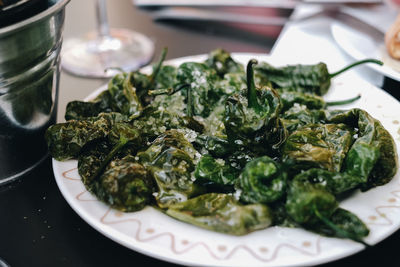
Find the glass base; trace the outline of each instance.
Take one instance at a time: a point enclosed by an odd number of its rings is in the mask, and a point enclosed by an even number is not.
[[[71,39],[65,40],[61,53],[61,65],[64,70],[74,75],[86,77],[95,77],[102,78],[111,77],[120,72],[121,69],[126,72],[136,70],[150,62],[154,53],[154,44],[149,38],[142,34],[123,29],[111,29],[111,36],[103,37],[99,37],[96,33],[92,33],[81,39]]]

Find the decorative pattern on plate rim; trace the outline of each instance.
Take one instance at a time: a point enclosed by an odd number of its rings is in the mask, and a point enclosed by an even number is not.
[[[254,258],[262,262],[270,262],[276,260],[280,250],[287,248],[300,253],[304,255],[312,257],[320,254],[321,250],[320,242],[321,238],[319,236],[315,242],[307,241],[302,242],[300,247],[289,243],[281,243],[277,245],[271,253],[267,247],[259,247],[258,249],[261,254],[270,254],[270,256],[266,258],[259,255],[255,250],[244,244],[237,245],[228,250],[225,245],[218,245],[217,252],[213,250],[211,246],[204,242],[191,242],[186,239],[184,239],[180,242],[185,245],[185,249],[178,249],[177,245],[178,239],[174,233],[168,231],[158,233],[152,228],[144,229],[142,221],[136,218],[122,218],[115,220],[109,219],[112,208],[108,208],[106,212],[99,218],[100,222],[106,225],[110,225],[126,223],[132,223],[138,225],[134,238],[139,242],[149,242],[159,238],[167,237],[170,238],[170,249],[173,253],[178,255],[186,253],[197,247],[202,247],[206,249],[211,257],[217,260],[228,260],[232,258],[234,254],[241,250],[245,251]],[[90,201],[100,202],[86,190],[84,190],[75,196],[76,199],[83,202]],[[61,173],[64,179],[69,182],[81,182],[80,178],[72,175],[72,172],[77,170],[77,168],[73,168]],[[117,217],[122,217],[123,213],[115,210],[118,214]],[[87,194],[90,194],[90,198],[82,197]],[[144,233],[145,233],[151,236],[144,237]]]
[[[207,250],[210,256],[217,260],[228,260],[232,258],[234,254],[241,250],[245,251],[250,255],[259,261],[264,262],[271,262],[277,259],[280,250],[287,248],[307,256],[314,257],[321,253],[320,237],[314,242],[306,241],[302,242],[301,246],[297,246],[289,243],[281,243],[276,246],[272,252],[266,247],[259,247],[258,252],[244,244],[237,245],[229,249],[224,245],[219,245],[217,251],[213,250],[212,247],[205,242],[191,242],[186,239],[182,239],[180,243],[184,245],[184,249],[179,249],[177,245],[179,241],[175,234],[169,231],[163,232],[157,232],[156,229],[143,227],[142,220],[135,218],[123,218],[123,213],[108,207],[107,211],[99,218],[101,223],[106,225],[125,224],[137,224],[137,229],[133,237],[139,242],[150,242],[159,238],[169,237],[170,241],[170,251],[177,255],[186,253],[198,247],[202,247]],[[376,214],[369,216],[367,225],[386,226],[393,225],[393,221],[384,214],[384,209],[400,209],[400,205],[381,205],[375,207]],[[91,201],[100,202],[85,189],[74,197],[80,202]],[[77,168],[72,168],[62,173],[64,180],[70,182],[81,182],[80,178],[73,175]],[[397,183],[398,188],[390,193],[393,197],[388,199],[389,203],[397,202],[400,198],[400,182]],[[110,215],[111,211],[115,211],[118,215],[119,219],[110,219]],[[264,257],[259,254],[267,254],[271,256]],[[383,219],[383,222],[378,221],[379,217]],[[83,197],[88,194],[90,197]]]

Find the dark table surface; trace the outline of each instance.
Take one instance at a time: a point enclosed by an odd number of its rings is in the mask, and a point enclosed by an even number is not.
[[[48,158],[28,174],[13,182],[0,187],[0,256],[11,266],[176,266],[172,264],[148,257],[126,248],[100,234],[79,217],[72,209],[65,200],[57,187],[53,174],[51,159]],[[224,36],[213,30],[211,31],[205,27],[195,31],[163,25],[154,24],[147,13],[136,10],[128,0],[109,1],[109,13],[111,26],[115,26],[135,29],[157,38],[156,42],[158,51],[166,44],[170,49],[169,58],[204,53],[216,47],[224,47],[230,51],[263,52],[268,52],[273,44],[274,37],[245,40],[239,35]],[[381,242],[355,255],[322,266],[348,266],[356,264],[360,266],[400,266],[400,261],[397,257],[397,253],[400,243],[400,230]],[[65,28],[65,38],[82,34],[94,28],[94,18],[93,1],[73,1],[68,5]],[[66,102],[75,99],[81,99],[106,81],[102,80],[86,79],[70,76],[63,72],[61,79],[59,112],[58,121],[62,120]],[[383,87],[399,99],[399,84],[395,81],[386,78]],[[270,34],[274,36],[275,28]]]

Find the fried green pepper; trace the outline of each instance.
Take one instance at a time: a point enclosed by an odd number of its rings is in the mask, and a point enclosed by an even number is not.
[[[360,99],[360,95],[349,99],[336,101],[327,101],[329,102],[324,101],[322,97],[314,94],[292,91],[282,90],[278,90],[278,92],[282,102],[282,112],[284,112],[292,107],[296,104],[305,105],[309,109],[324,109],[330,106],[334,106],[348,104]]]
[[[305,125],[309,124],[313,124],[324,123],[325,115],[325,111],[321,109],[309,109],[304,105],[294,104],[290,109],[281,114],[281,120],[284,126],[287,130],[289,134],[293,133],[295,131]]]
[[[205,64],[211,68],[215,69],[216,73],[223,78],[225,74],[229,73],[244,72],[244,69],[242,65],[234,60],[228,52],[222,49],[217,49],[210,52],[206,61],[205,60]]]
[[[284,90],[315,94],[320,96],[325,94],[330,87],[332,78],[349,69],[355,66],[366,63],[373,63],[382,65],[382,62],[374,59],[366,59],[354,63],[346,67],[341,70],[331,74],[328,71],[327,65],[324,63],[320,63],[313,65],[292,65],[281,67],[275,67],[265,62],[263,62],[256,66],[256,71],[260,76],[264,76],[266,80],[270,82],[275,89],[284,89]]]
[[[344,170],[350,174],[358,175],[364,178],[365,182],[362,187],[363,190],[367,190],[370,188],[385,184],[391,180],[395,174],[398,168],[398,160],[396,146],[392,137],[388,131],[384,128],[380,122],[369,115],[366,111],[357,108],[346,111],[326,111],[326,120],[335,123],[344,123],[358,129],[358,137],[350,149],[344,162]]]
[[[201,192],[201,187],[192,180],[191,172],[195,170],[195,165],[194,161],[199,157],[198,153],[184,136],[184,135],[176,130],[169,130],[155,139],[148,149],[137,154],[140,163],[144,165],[148,169],[155,180],[158,188],[155,198],[159,207],[166,208],[172,204],[185,201],[189,198]]]
[[[302,183],[307,183],[318,184],[320,185],[329,192],[335,195],[343,193],[355,188],[359,185],[364,182],[364,179],[358,175],[352,175],[348,173],[344,172],[336,172],[330,171],[323,169],[313,168],[302,172],[296,175],[292,180],[298,181]]]
[[[221,89],[225,97],[222,98],[223,100],[231,94],[241,92],[239,91],[244,90],[247,88],[246,81],[246,73],[244,72],[235,72],[233,73],[226,73],[223,78],[217,82],[217,87]]]
[[[164,133],[165,131],[173,129],[190,129],[199,133],[203,131],[204,127],[201,123],[194,119],[194,118],[172,112],[167,108],[155,108],[152,106],[147,106],[143,111],[141,115],[136,119],[131,122],[134,128],[140,129],[142,136],[149,141],[153,141],[156,137]]]
[[[114,124],[110,132],[107,137],[109,142],[113,146],[111,150],[103,160],[90,179],[93,180],[97,179],[103,172],[106,167],[110,161],[112,161],[115,156],[125,147],[129,144],[133,145],[138,150],[142,143],[140,132],[135,128],[134,128],[129,124],[120,122],[115,124]]]
[[[91,191],[92,183],[95,177],[94,175],[100,167],[113,147],[107,139],[103,139],[96,142],[89,143],[84,146],[79,154],[78,159],[78,172],[80,176],[83,183],[88,190]]]
[[[272,221],[272,215],[268,206],[261,204],[257,204],[243,205],[236,201],[234,197],[226,194],[208,193],[188,200],[184,202],[171,205],[167,211],[167,214],[176,219],[210,230],[235,235],[243,235],[256,230],[264,229],[271,225]]]
[[[317,211],[325,217],[330,217],[338,207],[338,203],[334,195],[328,192],[321,184],[313,183],[304,183],[303,181],[293,180],[290,184],[285,205],[287,213],[294,221],[300,224],[312,224],[320,222],[319,215],[315,212]]]
[[[183,92],[188,103],[187,108],[192,110],[188,115],[199,115],[203,117],[208,116],[220,98],[221,93],[216,86],[216,82],[218,79],[216,72],[203,63],[191,62],[185,62],[178,67],[177,76],[178,83],[177,88],[186,88]]]
[[[168,65],[164,65],[163,67],[162,65],[158,74],[155,79],[155,85],[154,89],[171,88],[179,81],[176,80],[177,72],[177,68],[174,66]]]
[[[194,141],[193,144],[200,152],[203,148],[204,149],[210,154],[215,157],[220,157],[221,158],[228,155],[230,153],[235,149],[234,147],[230,145],[227,139],[223,137],[213,136],[202,134],[198,135]]]
[[[117,112],[129,116],[137,116],[142,109],[142,105],[135,91],[135,87],[132,85],[134,73],[120,73],[115,76],[109,81],[107,90],[98,95],[93,101],[86,102],[80,101],[73,101],[68,103],[66,108],[65,119],[68,120],[81,120],[90,117],[96,116],[100,113],[105,112]]]
[[[287,174],[277,162],[266,156],[254,159],[248,163],[246,165],[239,177],[235,186],[240,190],[240,200],[249,203],[269,203],[282,199],[286,192]]]
[[[65,120],[69,121],[70,120],[83,120],[89,117],[93,117],[103,112],[111,112],[112,110],[110,106],[111,97],[108,91],[103,91],[97,98],[97,100],[88,102],[82,101],[72,101],[68,103],[66,107]]]
[[[226,164],[224,160],[220,159],[215,159],[210,155],[206,154],[201,157],[195,169],[194,174],[195,179],[196,177],[196,182],[213,189],[219,189],[225,191],[233,191],[233,186],[235,181],[240,173],[229,164]]]
[[[57,160],[65,160],[77,157],[84,145],[90,142],[106,137],[115,123],[125,120],[127,118],[118,113],[102,113],[95,117],[91,117],[84,120],[71,120],[67,122],[53,125],[48,128],[45,134],[45,138],[47,143],[50,154]]]
[[[275,150],[283,143],[286,137],[286,132],[279,118],[281,107],[281,102],[278,93],[269,87],[255,88],[253,66],[258,62],[255,60],[250,60],[247,66],[247,90],[246,95],[240,94],[235,94],[228,97],[225,106],[225,112],[224,123],[228,139],[232,144],[239,143],[245,146],[253,146],[258,149]]]
[[[368,246],[362,239],[364,237],[370,232],[357,216],[347,211],[342,210],[338,207],[338,203],[333,194],[328,191],[324,183],[315,183],[306,181],[299,179],[294,179],[290,184],[285,207],[288,215],[297,223],[298,223],[307,229],[337,237],[348,238]]]
[[[296,169],[307,169],[311,167],[317,167],[339,172],[341,170],[342,164],[353,142],[353,137],[354,133],[351,128],[343,124],[308,124],[291,133],[282,148],[282,155],[283,161],[292,161]]]
[[[327,236],[346,238],[350,238],[357,241],[367,236],[370,232],[366,225],[354,214],[342,208],[338,208],[331,216],[329,219],[331,224],[333,224],[333,227],[330,227],[323,223],[316,224],[309,228],[311,230],[317,233]]]
[[[136,93],[136,89],[133,83],[133,73],[121,73],[113,77],[108,84],[108,90],[113,100],[110,104],[113,111],[116,111],[129,116],[134,115],[138,115],[142,108],[143,108],[139,98]]]
[[[141,210],[148,204],[150,204],[153,198],[152,194],[154,190],[153,180],[144,166],[136,162],[134,156],[128,156],[124,158],[111,161],[104,173],[101,175],[92,187],[92,192],[102,201],[119,210],[128,212]]]
[[[144,107],[152,100],[147,94],[148,90],[152,89],[156,86],[157,76],[162,72],[161,69],[167,51],[165,48],[162,53],[159,61],[155,66],[151,75],[147,75],[137,71],[128,73],[124,72],[116,75],[109,81],[107,90],[98,95],[94,100],[88,102],[78,101],[72,101],[67,104],[65,118],[67,120],[75,119],[77,120],[95,116],[102,112],[118,112],[128,116],[136,117]]]

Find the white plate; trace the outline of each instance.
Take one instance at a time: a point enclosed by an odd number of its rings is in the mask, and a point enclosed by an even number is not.
[[[243,236],[237,237],[205,230],[173,219],[151,207],[146,207],[142,212],[124,213],[111,209],[86,191],[78,175],[76,160],[61,162],[53,160],[54,175],[62,194],[74,210],[90,225],[109,238],[131,249],[159,259],[184,265],[223,266],[300,266],[321,264],[353,254],[363,249],[363,245],[349,240],[323,237],[301,229],[273,227]],[[390,183],[364,193],[356,192],[342,202],[340,206],[355,213],[367,224],[371,231],[370,235],[366,238],[367,243],[373,245],[381,241],[399,228],[400,224],[400,179],[398,173]],[[335,79],[326,99],[343,99],[361,93],[362,97],[359,101],[344,108],[358,107],[366,109],[371,115],[380,120],[393,136],[399,150],[400,103],[383,91],[349,73]],[[260,61],[267,61],[276,65],[284,65],[284,63],[261,55],[249,54],[233,54],[234,58],[245,64],[251,58],[256,58]],[[179,64],[187,60],[197,61],[206,59],[204,55],[173,60],[168,64]],[[93,98],[103,87],[88,97]]]
[[[373,38],[342,23],[336,22],[331,24],[331,32],[336,43],[350,56],[357,60],[360,60],[368,58],[374,58],[383,61],[385,65],[381,66],[376,64],[366,64],[371,68],[380,73],[395,80],[400,81],[400,61],[392,59],[389,55],[384,44],[384,39],[380,40],[374,40]]]

